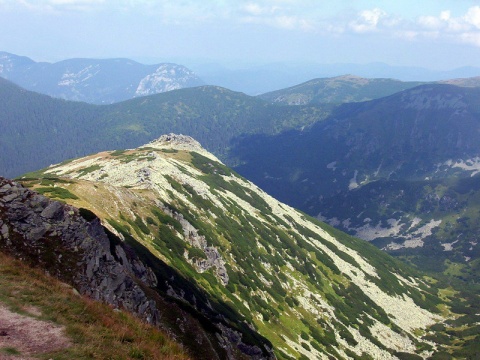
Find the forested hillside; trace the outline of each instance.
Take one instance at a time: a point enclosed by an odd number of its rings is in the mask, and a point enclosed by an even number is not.
[[[5,176],[14,176],[33,168],[40,164],[47,165],[57,161],[91,152],[84,140],[96,134],[96,118],[101,108],[93,105],[54,99],[48,96],[24,90],[10,82],[0,78],[0,125],[2,129],[0,133],[0,150],[2,154],[0,158],[0,173]]]
[[[299,128],[324,118],[328,115],[331,107],[283,107],[269,104],[262,100],[222,88],[209,86],[178,90],[131,100],[116,104],[100,106],[62,100],[24,90],[6,80],[0,79],[0,110],[3,115],[0,119],[3,130],[0,135],[0,149],[3,155],[0,160],[0,174],[11,177],[71,158],[102,150],[118,148],[132,148],[149,141],[165,133],[174,132],[187,134],[195,137],[204,144],[206,148],[220,156],[226,156],[231,140],[239,135],[261,133],[274,134],[286,129]]]
[[[380,247],[399,256],[404,256],[425,270],[442,272],[478,284],[477,270],[480,253],[478,239],[478,173],[480,169],[480,88],[435,84],[429,84],[404,91],[385,98],[362,103],[345,104],[339,107],[326,119],[303,131],[293,131],[274,136],[262,135],[246,136],[231,151],[240,158],[240,164],[236,170],[278,198],[351,234],[373,242]]]

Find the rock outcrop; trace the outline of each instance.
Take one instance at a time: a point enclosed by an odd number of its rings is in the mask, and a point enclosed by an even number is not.
[[[228,285],[229,278],[227,270],[225,266],[225,261],[219,251],[215,246],[208,246],[207,241],[204,235],[200,235],[195,227],[187,221],[181,213],[178,213],[159,203],[160,208],[167,214],[179,222],[182,227],[184,239],[190,243],[190,245],[199,249],[205,254],[205,259],[195,259],[190,261],[199,272],[204,272],[211,268],[215,268],[215,274],[224,286]]]
[[[5,251],[34,265],[45,267],[49,273],[71,284],[81,293],[93,298],[127,310],[134,313],[149,323],[157,324],[160,315],[154,300],[148,298],[141,286],[154,288],[158,282],[152,271],[148,268],[123,244],[112,244],[97,217],[89,222],[83,218],[78,209],[47,198],[4,178],[0,178],[0,248]]]

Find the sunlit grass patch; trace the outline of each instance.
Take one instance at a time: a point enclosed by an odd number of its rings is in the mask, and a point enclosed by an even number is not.
[[[160,330],[144,323],[127,312],[114,310],[109,306],[89,299],[76,293],[73,288],[53,278],[46,275],[39,270],[30,268],[21,262],[0,253],[0,302],[4,303],[13,311],[26,314],[25,309],[33,306],[39,310],[41,314],[38,318],[50,321],[65,327],[66,333],[72,345],[55,353],[41,354],[41,358],[70,359],[189,359],[185,351]],[[0,349],[0,353],[15,355],[16,349],[12,347],[5,347]]]

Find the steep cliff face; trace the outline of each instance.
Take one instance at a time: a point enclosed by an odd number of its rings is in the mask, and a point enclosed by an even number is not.
[[[242,340],[242,333],[231,329],[216,313],[217,319],[213,319],[215,314],[202,314],[192,309],[182,309],[182,296],[177,295],[178,304],[171,300],[157,289],[167,286],[172,294],[181,294],[185,289],[180,287],[171,279],[178,275],[175,271],[165,272],[169,268],[163,264],[164,271],[157,276],[153,270],[142,262],[133,249],[105,229],[94,214],[84,209],[79,210],[74,207],[57,201],[53,201],[5,178],[0,178],[0,250],[23,260],[34,266],[42,268],[52,275],[74,286],[80,293],[133,313],[145,321],[166,329],[176,338],[200,358],[210,358],[214,359],[247,357],[258,359],[271,357],[266,349],[262,351],[258,346],[245,344]],[[158,270],[162,265],[161,261],[153,260],[151,264]],[[170,280],[161,277],[168,275]]]
[[[101,300],[118,307],[122,307],[137,314],[149,323],[158,323],[159,314],[154,301],[147,297],[141,287],[140,283],[148,287],[155,287],[157,282],[156,276],[135,257],[128,258],[122,244],[112,245],[97,217],[87,222],[74,207],[50,200],[4,178],[0,178],[0,217],[2,249],[37,266],[43,267],[51,274],[71,283],[81,292],[97,300]]]

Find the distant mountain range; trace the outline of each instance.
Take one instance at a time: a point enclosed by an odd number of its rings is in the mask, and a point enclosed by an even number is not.
[[[337,77],[346,74],[352,74],[366,78],[390,78],[408,82],[415,81],[428,82],[459,78],[467,78],[480,76],[480,67],[465,67],[443,71],[415,67],[401,66],[394,66],[382,63],[354,64],[283,63],[275,63],[259,65],[249,64],[233,64],[229,67],[211,63],[205,64],[191,64],[190,67],[208,84],[212,84],[243,92],[250,95],[258,95],[294,86],[312,79]]]
[[[316,79],[336,78],[348,74],[370,79],[394,79],[398,82],[427,82],[476,77],[480,76],[480,67],[466,67],[444,71],[429,70],[424,68],[401,66],[393,66],[382,63],[356,64],[279,63],[273,63],[260,65],[250,64],[240,64],[220,65],[215,63],[188,61],[187,67],[170,62],[162,62],[152,65],[145,65],[136,61],[122,58],[106,59],[68,59],[54,63],[37,62],[27,57],[0,51],[0,77],[7,79],[26,89],[68,100],[81,101],[97,104],[108,104],[146,95],[150,95],[175,89],[205,85],[214,85],[245,93],[254,96],[292,87]],[[392,84],[392,90],[396,87]]]
[[[428,82],[410,81],[406,82],[388,78],[364,78],[353,75],[343,75],[335,77],[314,79],[285,89],[278,90],[260,95],[258,97],[272,103],[286,105],[307,105],[331,103],[332,104],[339,104],[353,102],[361,102],[381,98],[411,88],[427,83]],[[462,78],[443,80],[429,83],[447,84],[465,87],[476,87],[480,86],[480,77],[472,77],[470,78]]]
[[[81,101],[97,104],[108,104],[142,96],[154,94],[182,88],[203,85],[203,81],[190,70],[183,66],[175,64],[167,63],[152,65],[144,65],[128,59],[70,59],[54,63],[36,62],[28,58],[0,51],[0,76],[13,82],[29,90],[68,100]]]

